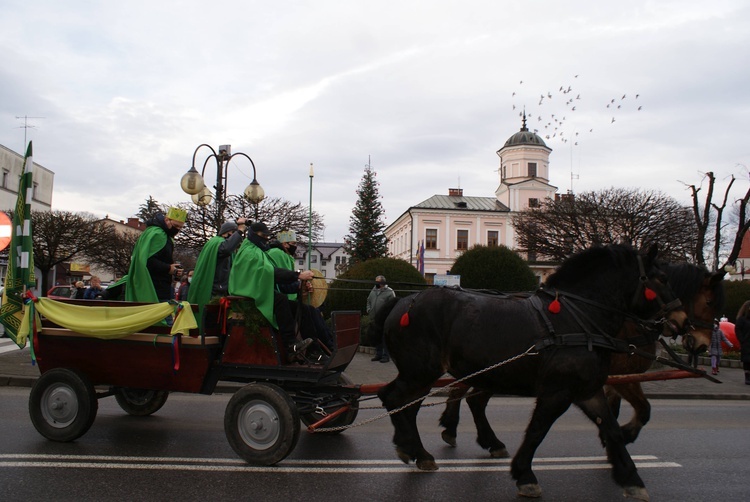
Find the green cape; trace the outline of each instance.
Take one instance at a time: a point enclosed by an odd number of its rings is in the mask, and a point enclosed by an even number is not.
[[[128,276],[128,282],[125,293],[125,297],[126,301],[155,303],[159,302],[150,274],[147,268],[147,262],[149,258],[155,254],[165,246],[167,242],[167,234],[163,229],[157,226],[150,226],[146,228],[137,241],[133,251]]]
[[[216,236],[207,241],[200,253],[194,270],[191,284],[188,295],[188,302],[199,306],[199,322],[202,329],[203,323],[203,310],[205,305],[209,303],[211,299],[217,261],[218,247],[225,241],[224,237]]]
[[[275,267],[295,271],[295,265],[294,258],[287,253],[282,249],[273,247],[275,248],[268,249],[267,254],[271,260]],[[298,295],[296,294],[286,294],[290,301],[296,301]]]
[[[258,309],[274,328],[278,327],[273,314],[274,292],[274,265],[265,252],[246,238],[234,256],[230,272],[228,289],[229,295],[253,298]]]

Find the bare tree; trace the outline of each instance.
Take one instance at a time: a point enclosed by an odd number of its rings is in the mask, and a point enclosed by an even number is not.
[[[724,212],[726,208],[730,197],[730,193],[736,179],[734,175],[731,176],[720,203],[713,202],[716,180],[713,172],[707,172],[699,185],[687,185],[691,193],[693,205],[692,210],[697,229],[697,236],[693,253],[697,263],[706,267],[704,251],[710,243],[711,249],[711,270],[725,270],[726,267],[735,263],[739,255],[745,233],[750,229],[750,221],[748,221],[747,206],[750,199],[750,187],[743,197],[734,201],[734,205],[737,209],[735,225],[732,235],[728,238],[724,238],[724,231],[728,226],[723,223]],[[729,244],[729,252],[723,264],[719,266],[722,250]],[[704,200],[700,199],[704,180],[706,183]],[[713,224],[713,236],[708,238],[709,226]]]
[[[110,242],[105,246],[97,250],[95,254],[87,256],[86,261],[90,264],[94,264],[105,268],[109,270],[118,277],[128,274],[129,267],[133,251],[135,244],[139,237],[139,234],[127,232],[120,232],[114,231]]]
[[[284,230],[293,230],[301,240],[307,241],[309,233],[309,211],[308,207],[299,203],[295,203],[279,198],[267,198],[256,205],[250,202],[243,196],[232,195],[227,197],[224,218],[219,219],[216,213],[216,205],[212,204],[207,206],[179,205],[189,211],[188,221],[175,239],[176,249],[180,247],[200,251],[207,240],[216,235],[217,230],[221,223],[229,219],[235,219],[245,217],[252,221],[262,221],[268,225],[270,232],[277,233]],[[312,238],[313,242],[319,239],[322,234],[324,227],[323,220],[317,212],[313,211],[312,216]]]
[[[101,253],[112,240],[115,232],[112,227],[99,224],[99,219],[89,213],[76,213],[65,211],[31,211],[32,222],[33,250],[35,266],[41,271],[42,285],[42,292],[49,290],[50,272],[55,266],[72,261],[77,258],[83,258]]]
[[[534,255],[557,261],[593,245],[603,245],[613,243],[627,243],[639,248],[658,243],[661,257],[674,261],[685,261],[689,259],[694,248],[695,228],[689,208],[682,206],[674,199],[659,192],[620,188],[611,188],[606,190],[585,192],[572,197],[544,201],[540,207],[525,210],[513,216],[513,223],[520,248]]]

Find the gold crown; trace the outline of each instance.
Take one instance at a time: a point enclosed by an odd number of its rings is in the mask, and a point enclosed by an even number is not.
[[[187,218],[187,211],[176,207],[170,207],[170,208],[167,214],[168,218],[176,221],[185,222]]]
[[[277,236],[277,240],[282,243],[287,242],[295,242],[297,241],[296,232],[292,230],[288,231],[286,231],[278,233]]]

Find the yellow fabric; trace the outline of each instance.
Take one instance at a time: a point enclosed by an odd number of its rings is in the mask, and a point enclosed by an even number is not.
[[[177,314],[171,329],[171,335],[181,334],[188,335],[190,330],[198,327],[189,303],[185,301],[180,303],[182,308],[177,309],[175,305],[167,302],[138,306],[114,307],[84,306],[55,301],[48,298],[39,298],[34,304],[34,310],[56,324],[75,332],[103,339],[121,338],[140,331],[162,320],[177,310]],[[23,348],[26,344],[31,324],[31,309],[26,306],[23,319],[19,331],[19,346],[23,336]],[[37,329],[41,326],[37,315]]]

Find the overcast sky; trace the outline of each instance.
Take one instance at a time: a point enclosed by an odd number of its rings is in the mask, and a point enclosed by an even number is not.
[[[178,187],[198,144],[228,144],[253,158],[266,194],[308,204],[310,163],[314,163],[313,208],[324,216],[326,241],[343,241],[368,156],[376,173],[388,225],[413,204],[460,185],[466,195],[491,197],[499,184],[497,151],[521,126],[520,112],[525,106],[530,130],[535,128],[553,150],[550,159],[551,183],[564,192],[628,186],[660,190],[686,203],[690,199],[684,183],[699,183],[703,172],[714,171],[723,184],[731,173],[738,177],[738,194],[747,190],[750,161],[750,29],[750,3],[742,0],[686,1],[377,1],[151,1],[0,0],[0,143],[19,153],[24,151],[24,131],[34,143],[34,160],[56,173],[52,209],[88,212],[121,220],[133,215],[149,195],[166,204],[190,200]],[[240,157],[229,168],[229,192],[240,193],[252,178],[250,164]]]

